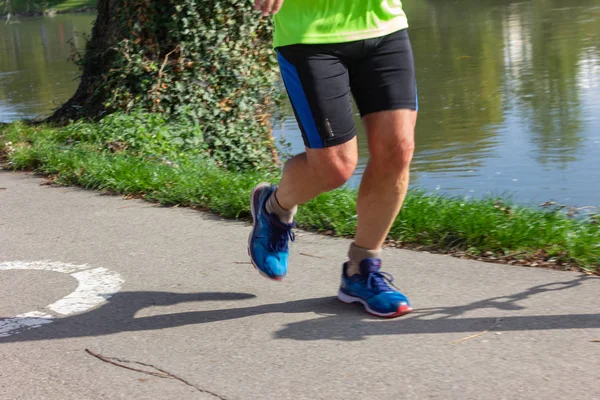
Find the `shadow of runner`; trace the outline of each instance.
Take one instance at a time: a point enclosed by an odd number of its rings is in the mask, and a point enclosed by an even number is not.
[[[288,324],[285,328],[276,333],[275,337],[279,339],[310,340],[320,340],[325,339],[351,341],[363,340],[370,336],[387,335],[426,334],[459,333],[475,333],[490,330],[498,332],[578,329],[600,328],[600,314],[569,314],[561,315],[502,317],[455,318],[449,319],[421,319],[417,316],[394,320],[384,323],[363,319],[359,321],[355,320],[350,323],[331,316],[305,321]]]
[[[527,309],[518,302],[542,293],[572,289],[579,286],[589,279],[599,279],[584,275],[569,281],[548,283],[532,287],[524,291],[511,295],[495,297],[473,302],[468,305],[419,309],[405,317],[382,323],[379,318],[371,317],[364,313],[361,306],[356,308],[363,318],[358,322],[355,317],[351,320],[330,316],[292,323],[276,333],[275,338],[302,340],[320,340],[324,339],[352,341],[362,340],[370,336],[412,334],[428,334],[493,331],[525,331],[548,330],[583,329],[600,328],[600,314],[579,314],[528,316],[516,316],[504,315],[497,317],[456,318],[470,311],[488,309],[507,311],[517,311]]]
[[[105,335],[131,331],[145,331],[244,318],[271,313],[311,313],[323,315],[317,318],[288,324],[274,334],[275,339],[318,340],[324,339],[354,341],[377,335],[427,334],[459,332],[479,332],[493,328],[497,331],[514,331],[600,328],[600,314],[521,316],[502,315],[501,321],[496,317],[456,318],[471,310],[490,309],[509,311],[525,309],[516,302],[544,292],[567,290],[578,286],[588,279],[597,279],[584,276],[570,281],[540,285],[516,294],[477,301],[461,306],[422,309],[399,319],[384,321],[366,314],[361,307],[350,307],[330,297],[297,300],[288,302],[245,307],[179,313],[135,318],[135,314],[140,310],[152,306],[167,306],[186,302],[209,301],[233,301],[254,298],[253,294],[237,293],[197,293],[187,294],[163,292],[121,292],[116,294],[100,307],[85,313],[58,319],[53,323],[36,329],[32,329],[0,339],[0,343],[58,339]]]

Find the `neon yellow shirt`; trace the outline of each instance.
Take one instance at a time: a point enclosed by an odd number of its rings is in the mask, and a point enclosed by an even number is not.
[[[367,39],[383,36],[408,27],[407,19],[400,0],[284,0],[282,8],[274,17],[275,28],[274,39],[274,47],[303,43],[308,44],[341,43]]]

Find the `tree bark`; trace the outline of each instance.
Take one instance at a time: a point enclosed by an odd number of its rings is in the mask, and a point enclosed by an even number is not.
[[[85,55],[80,83],[74,95],[45,121],[62,125],[72,120],[84,117],[95,118],[101,116],[104,107],[101,102],[94,103],[94,92],[95,84],[110,67],[112,58],[116,56],[115,51],[111,48],[121,39],[122,27],[119,20],[124,11],[123,0],[97,0],[97,17],[93,25],[91,38],[86,47]]]

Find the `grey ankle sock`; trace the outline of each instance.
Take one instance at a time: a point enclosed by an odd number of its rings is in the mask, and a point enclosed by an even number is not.
[[[375,250],[371,250],[359,247],[352,243],[348,252],[349,261],[348,265],[347,274],[348,276],[352,276],[360,273],[360,262],[365,259],[372,258],[381,258],[382,249]]]
[[[272,214],[276,214],[282,223],[291,224],[297,211],[297,206],[296,206],[290,210],[283,209],[277,200],[276,195],[277,190],[275,190],[267,200],[265,206],[267,213]]]

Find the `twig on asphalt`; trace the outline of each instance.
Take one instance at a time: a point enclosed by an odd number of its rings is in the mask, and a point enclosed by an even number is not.
[[[161,378],[173,379],[193,388],[200,392],[211,395],[221,400],[226,400],[226,398],[210,391],[199,387],[169,372],[159,368],[153,365],[141,362],[122,359],[114,357],[107,357],[94,352],[89,349],[85,349],[86,353],[104,362],[126,369],[145,374]],[[135,364],[155,369],[157,372],[144,370],[135,368],[122,364],[122,363]]]
[[[247,262],[237,261],[233,263],[236,264],[245,264],[243,265],[251,264],[251,262]]]
[[[596,340],[592,340],[591,342],[596,343],[600,343],[600,339],[594,339]]]
[[[321,259],[325,259],[325,257],[317,256],[305,253],[299,253],[299,255],[315,258]]]
[[[470,336],[447,343],[448,344],[457,344],[483,335],[489,332],[495,328],[498,327],[501,320],[500,318],[497,318],[495,322],[491,327],[486,330]]]
[[[153,372],[154,371],[148,371],[134,368],[118,363],[114,361],[110,358],[105,357],[99,354],[95,353],[88,349],[85,349],[86,352],[94,357],[98,358],[100,360],[113,365],[137,372],[143,373],[145,374],[162,378],[170,378],[169,374]]]

